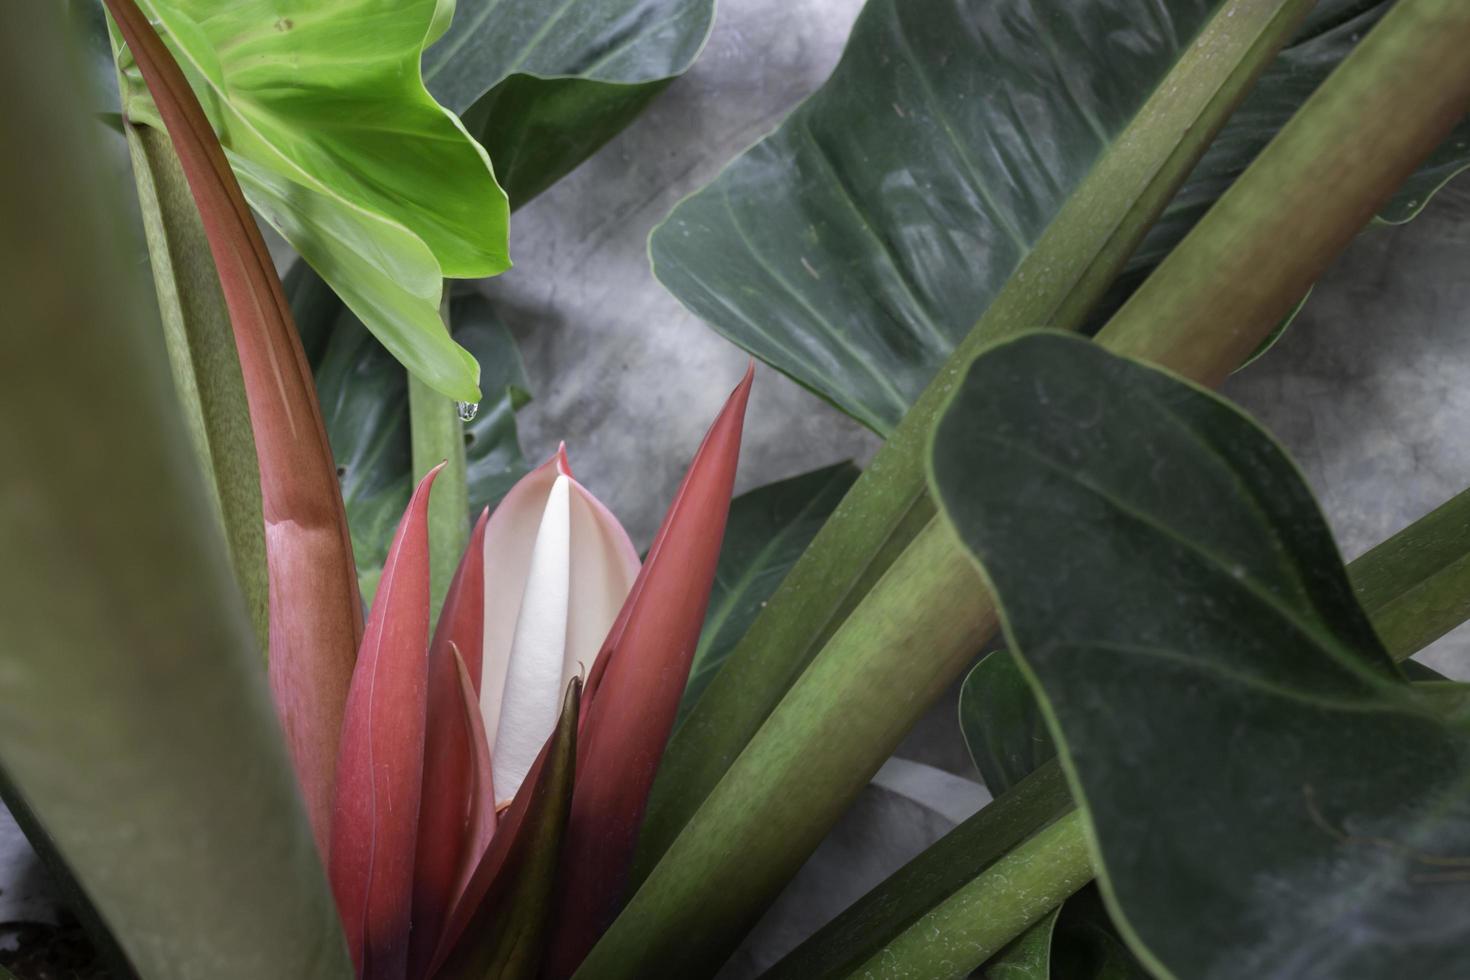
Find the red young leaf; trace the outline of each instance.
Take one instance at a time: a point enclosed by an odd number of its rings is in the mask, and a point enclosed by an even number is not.
[[[334,798],[329,874],[357,974],[368,980],[402,980],[406,978],[414,868],[425,742],[429,625],[429,555],[427,522],[430,488],[443,463],[420,481],[397,529],[372,608],[348,696]]]
[[[538,974],[547,921],[553,907],[559,855],[571,801],[582,684],[574,677],[567,689],[557,727],[548,738],[464,890],[452,914],[428,975],[438,980],[479,980],[484,977],[533,978]]]
[[[361,606],[343,504],[311,374],[270,256],[214,131],[177,63],[133,0],[105,0],[142,73],[174,145],[201,216],[228,307],[243,376],[261,476],[269,580],[269,672],[271,687],[319,847],[326,854],[334,772],[348,687],[363,628]]]
[[[672,728],[706,611],[724,531],[739,452],[743,419],[753,375],[752,367],[730,397],[693,460],[649,552],[648,558],[591,672],[580,731],[576,783],[559,878],[559,905],[548,973],[555,978],[570,976],[616,913],[623,898],[636,837],[659,762]]]
[[[489,755],[475,682],[462,654],[467,650],[478,668],[483,630],[484,537],[488,510],[478,519],[446,597],[430,649],[425,753],[414,882],[410,960],[410,976],[423,977],[465,875],[466,862],[478,860],[484,844],[475,845],[471,838],[483,835],[486,843],[494,824],[494,805],[477,807],[478,793],[493,794],[489,778]]]

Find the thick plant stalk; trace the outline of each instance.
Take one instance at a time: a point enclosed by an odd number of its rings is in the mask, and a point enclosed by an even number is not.
[[[641,880],[835,629],[935,514],[925,486],[924,460],[929,430],[965,366],[981,348],[1017,331],[1041,326],[1077,330],[1230,113],[1312,6],[1311,0],[1231,0],[1220,10],[1080,186],[968,336],[964,339],[855,484],[713,680],[670,743],[649,807],[634,877]]]
[[[1470,616],[1470,490],[1466,490],[1352,562],[1347,568],[1359,600],[1371,617],[1384,645],[1400,660],[1436,640]]]
[[[429,514],[431,589],[431,617],[437,619],[470,533],[468,492],[463,424],[460,419],[458,405],[410,372],[408,376],[409,406],[413,473],[424,473],[441,464],[445,466],[437,483]],[[447,287],[441,306],[441,317],[448,328],[450,306]]]
[[[581,977],[630,978],[654,969],[700,971],[722,960],[937,693],[954,678],[994,623],[995,609],[971,568],[968,582],[960,571],[905,598],[913,607],[928,603],[930,616],[899,608],[889,615],[905,621],[907,642],[883,651],[872,646],[890,621],[868,624],[876,610],[905,602],[896,573],[911,566],[913,581],[954,561],[951,532],[932,521],[815,658],[700,807],[586,962]],[[1118,352],[1149,360],[1161,359],[1189,378],[1217,382],[1255,349],[1325,266],[1470,107],[1470,7],[1459,0],[1401,0],[1192,232],[1098,338]],[[1229,287],[1258,271],[1274,292],[1250,287],[1250,299],[1232,311]],[[916,650],[921,663],[900,657],[895,650]],[[884,703],[860,710],[877,689]],[[1349,172],[1360,158],[1369,178]],[[964,592],[970,602],[956,605],[951,592]],[[1278,248],[1290,223],[1290,250]]]
[[[854,971],[860,977],[922,977],[928,980],[961,980],[1093,878],[1082,812],[1074,809],[1009,853],[919,919]]]
[[[1470,5],[1462,0],[1406,0],[1397,4],[1329,78],[1096,337],[1116,353],[1145,359],[1205,384],[1216,386],[1260,345],[1263,326],[1279,323],[1348,243],[1470,108]],[[1373,124],[1372,138],[1364,138],[1365,124]]]
[[[347,690],[364,623],[343,505],[311,375],[278,278],[263,240],[218,141],[184,75],[134,0],[105,0],[144,77],[173,143],[201,216],[231,317],[259,460],[270,591],[269,680],[319,847],[327,853],[332,789]]]
[[[161,131],[124,122],[124,133],[128,145],[166,344],[183,414],[223,528],[233,566],[263,653],[268,649],[269,595],[259,473],[241,371],[224,297],[199,214],[169,137]]]

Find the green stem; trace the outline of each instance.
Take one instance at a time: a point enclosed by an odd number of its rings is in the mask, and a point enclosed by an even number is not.
[[[1470,617],[1470,490],[1466,490],[1356,560],[1347,567],[1358,598],[1369,615],[1386,647],[1399,659],[1407,658]]]
[[[963,822],[801,944],[766,973],[761,980],[839,980],[853,974],[923,916],[955,896],[1013,848],[1074,807],[1061,766],[1054,758]]]
[[[436,480],[430,502],[429,524],[431,591],[431,617],[436,619],[469,537],[470,529],[464,434],[458,405],[409,372],[408,383],[413,472],[416,480],[442,461],[447,464]],[[440,311],[448,327],[448,286]]]
[[[919,977],[941,980],[963,978],[1094,878],[1082,813],[1073,809],[1017,847],[906,929],[852,974],[866,978]]]
[[[1470,103],[1470,5],[1461,0],[1405,0],[1396,5],[1339,66],[1097,336],[1116,353],[1146,359],[1206,385],[1218,385],[1290,311],[1333,260],[1466,113]]]
[[[977,352],[1006,336],[1038,326],[1077,330],[1240,99],[1312,6],[1309,0],[1266,2],[1226,2],[1122,133],[1110,145],[987,310],[894,431],[711,682],[666,749],[641,835],[634,881],[642,880],[820,649],[934,515],[924,476],[929,431],[965,367]]]
[[[255,445],[230,318],[200,216],[170,139],[164,131],[124,123],[172,377],[183,416],[263,655],[268,649],[269,599],[261,492]]]

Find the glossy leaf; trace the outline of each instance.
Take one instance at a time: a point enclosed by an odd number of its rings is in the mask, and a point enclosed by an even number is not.
[[[106,170],[94,123],[86,117],[59,5],[0,5],[0,82],[10,94],[0,125],[0,143],[26,151],[0,154],[0,287],[6,298],[7,329],[0,332],[0,515],[0,761],[140,975],[155,980],[239,980],[305,976],[344,980],[352,975],[330,894],[272,706],[254,637],[173,391],[159,324],[151,317],[115,204],[124,190]],[[60,379],[88,394],[88,418],[57,409]]]
[[[422,788],[429,661],[429,567],[428,514],[430,489],[439,471],[435,468],[421,480],[396,532],[357,658],[345,712],[334,797],[329,873],[354,963],[365,980],[400,980],[407,975],[415,859]]]
[[[556,730],[548,740],[469,883],[453,917],[431,975],[437,980],[480,980],[487,977],[533,980],[538,975],[546,933],[555,903],[554,886],[572,799],[581,704],[581,680],[573,679],[568,688]]]
[[[714,14],[714,0],[570,0],[556,5],[527,0],[459,3],[447,34],[424,55],[424,76],[433,95],[461,116],[488,150],[513,207],[519,207],[572,169],[631,121],[664,86],[692,64],[710,31]]]
[[[491,276],[509,267],[506,246],[508,208],[483,149],[468,136],[456,118],[432,100],[419,77],[419,62],[437,6],[436,0],[355,0],[351,2],[246,0],[222,7],[207,0],[143,0],[149,15],[162,26],[200,93],[254,207],[305,257],[392,353],[416,375],[451,398],[479,401],[475,360],[445,336],[437,314],[443,278]],[[124,99],[124,113],[137,122],[156,122],[152,107],[133,90]]]
[[[1459,911],[1470,896],[1461,854],[1470,839],[1470,810],[1459,787],[1470,744],[1463,717],[1445,718],[1400,675],[1356,601],[1324,521],[1296,469],[1274,443],[1235,409],[1197,388],[1063,334],[1036,334],[1002,345],[976,361],[935,435],[934,482],[946,513],[985,570],[1002,603],[1008,640],[1034,676],[1101,864],[1104,891],[1130,942],[1152,971],[1178,976],[1450,977],[1459,974],[1467,926]],[[1137,819],[1143,799],[1154,800],[1147,822]]]
[[[634,847],[653,779],[674,722],[708,604],[725,529],[754,369],[753,364],[714,422],[697,451],[655,537],[637,579],[589,674],[578,758],[578,776],[560,874],[556,930],[548,972],[553,977],[569,977],[615,915],[625,897]]]
[[[860,472],[850,463],[842,463],[757,488],[731,501],[725,545],[720,555],[706,618],[679,711],[683,718],[778,585],[782,581]]]
[[[477,865],[495,825],[495,807],[484,802],[493,792],[488,744],[481,715],[476,679],[483,635],[484,529],[489,514],[484,512],[476,523],[449,590],[429,649],[423,777],[414,878],[413,913],[414,928],[410,938],[410,976],[423,976],[436,950],[445,924],[470,869]],[[477,668],[471,673],[460,651],[468,651]]]
[[[971,357],[997,339],[1043,323],[1078,329],[1155,215],[1201,153],[1235,101],[1312,5],[1298,0],[1269,4],[1227,0],[1167,73],[1150,81],[1137,78],[1143,103],[1127,127],[1077,187],[1031,251],[869,465],[727,660],[670,744],[649,808],[642,849],[654,859],[667,847],[823,647],[935,517],[923,475],[929,434],[952,386]],[[910,724],[926,706],[912,701],[907,711]],[[870,745],[869,773],[877,768],[880,749]],[[956,671],[977,653],[974,647],[954,661]],[[817,816],[809,809],[790,818],[805,821]],[[936,653],[948,665],[952,652]]]
[[[299,261],[286,276],[286,287],[314,373],[318,395],[339,474],[363,595],[371,600],[397,516],[406,505],[412,489],[412,461],[407,402],[407,377],[403,370],[309,267]],[[464,424],[468,495],[472,513],[497,502],[529,469],[520,450],[514,412],[529,401],[524,369],[514,340],[483,297],[469,293],[451,301],[451,321],[454,338],[475,356],[482,366],[481,384],[485,395],[474,420]]]
[[[971,757],[990,792],[999,795],[1056,755],[1056,749],[1047,730],[1045,720],[1024,675],[1008,650],[1000,649],[987,654],[968,674],[960,691],[958,712],[961,730]]]
[[[260,472],[270,594],[269,676],[277,707],[321,852],[326,855],[330,804],[344,704],[362,622],[349,537],[321,417],[300,344],[273,263],[217,140],[179,67],[133,0],[107,0],[107,5],[152,91],[197,205],[229,311],[250,414]]]
[[[1162,5],[1144,0],[1097,0],[1042,7],[1021,3],[872,0],[863,10],[833,77],[773,133],[734,161],[714,182],[680,204],[650,238],[654,269],[662,284],[722,334],[879,432],[888,434],[960,340],[978,321],[1043,232],[1219,3],[1185,0]],[[1391,4],[1385,0],[1317,42],[1309,42],[1262,80],[1239,122],[1232,120],[1171,207],[1172,220],[1150,238],[1139,262],[1155,264],[1346,52],[1363,28]],[[1442,152],[1459,162],[1428,165],[1422,179],[1432,185],[1470,157],[1470,134],[1462,133]],[[1332,0],[1309,28],[1318,34],[1337,17],[1365,6],[1358,0]]]

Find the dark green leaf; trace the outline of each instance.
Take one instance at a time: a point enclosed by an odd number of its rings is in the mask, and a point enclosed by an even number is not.
[[[985,655],[964,680],[959,699],[959,716],[962,733],[971,757],[990,791],[997,796],[1056,755],[1056,748],[1046,727],[1045,719],[1027,681],[1013,656],[1004,648]]]
[[[1009,643],[1035,676],[1076,797],[1087,815],[1108,902],[1135,952],[1156,971],[1179,977],[1428,978],[1460,976],[1470,927],[1462,912],[1470,898],[1470,803],[1465,794],[1470,743],[1464,720],[1447,720],[1399,673],[1355,599],[1327,528],[1300,476],[1279,448],[1240,413],[1202,390],[1068,335],[1038,334],[1000,345],[974,362],[936,433],[932,459],[935,493],[1000,598]]]
[[[314,371],[325,424],[338,468],[364,600],[371,601],[394,530],[414,486],[406,373],[308,267],[299,262],[286,277],[286,289]],[[484,397],[474,420],[465,424],[467,482],[471,517],[498,500],[528,470],[520,450],[513,412],[529,400],[523,366],[513,339],[484,298],[472,292],[451,301],[453,338],[481,362]]]
[[[467,126],[486,147],[513,207],[518,207],[562,177],[630,122],[663,87],[692,64],[709,32],[714,15],[714,0],[568,0],[559,4],[532,0],[461,0],[447,34],[424,55],[424,77],[436,98],[463,116]]]
[[[680,204],[651,237],[651,252],[657,277],[686,305],[731,339],[881,433],[888,433],[963,336],[975,325],[1067,199],[1218,4],[1197,0],[1087,0],[1058,4],[985,0],[870,0],[831,79],[768,137],[740,157],[709,186]],[[1135,271],[1154,265],[1304,99],[1389,1],[1331,0],[1306,28],[1312,40],[1271,71],[1199,167],[1137,259]],[[1415,180],[1414,200],[1470,157],[1470,140],[1463,128],[1441,151],[1454,159],[1429,164]],[[1328,31],[1337,18],[1367,5],[1369,11]]]
[[[1058,980],[1148,980],[1149,973],[1128,948],[1109,916],[1098,888],[1094,885],[1081,890],[1071,897],[1063,907],[1052,937],[1051,958],[1052,976]]]
[[[851,463],[843,463],[764,486],[737,497],[731,504],[726,533],[703,631],[692,664],[679,716],[683,718],[778,585],[782,581],[860,472]]]

